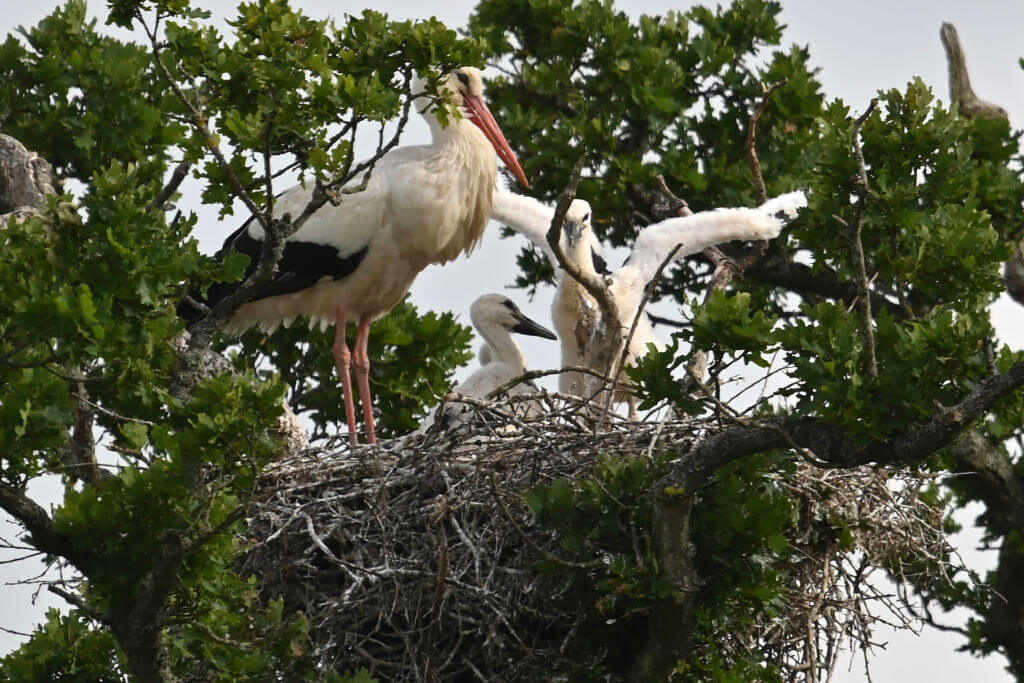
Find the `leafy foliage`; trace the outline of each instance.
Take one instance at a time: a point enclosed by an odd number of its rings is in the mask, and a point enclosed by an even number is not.
[[[571,166],[563,160],[588,155],[578,194],[593,204],[596,232],[616,246],[633,243],[636,221],[646,224],[654,220],[650,211],[657,175],[664,175],[677,193],[687,198],[695,211],[713,206],[754,204],[744,147],[749,112],[761,98],[760,86],[741,65],[740,57],[779,40],[778,3],[744,0],[714,11],[699,6],[685,13],[670,12],[659,18],[644,16],[634,21],[610,4],[590,0],[573,5],[545,0],[484,0],[470,21],[471,30],[483,39],[497,59],[511,59],[519,79],[492,79],[488,90],[510,139],[522,145],[518,153],[539,197],[552,201],[566,184]],[[808,168],[804,148],[815,136],[815,119],[820,115],[822,96],[807,63],[807,51],[794,48],[790,53],[773,53],[769,66],[756,74],[768,84],[789,78],[784,104],[768,108],[761,120],[759,153],[773,192],[794,188]],[[551,275],[521,256],[522,285]],[[681,281],[695,292],[701,290],[681,268],[672,289],[682,294]]]
[[[629,373],[641,385],[644,408],[667,402],[692,415],[719,411],[717,405],[676,382],[694,348],[712,353],[712,382],[736,361],[763,367],[777,353],[791,381],[771,398],[771,410],[827,420],[861,442],[886,440],[959,400],[986,378],[1021,361],[1022,354],[998,346],[988,314],[1024,199],[1018,134],[1003,121],[964,118],[938,104],[920,80],[884,93],[857,137],[848,104],[825,101],[805,48],[780,49],[779,3],[739,0],[727,7],[631,18],[604,1],[481,0],[464,39],[436,20],[396,22],[371,9],[338,24],[308,17],[283,0],[242,3],[225,37],[187,0],[112,0],[111,22],[151,32],[155,43],[144,47],[101,35],[81,0],[71,0],[48,19],[0,45],[0,124],[52,163],[80,192],[51,197],[36,216],[9,219],[2,227],[5,265],[0,271],[0,486],[4,502],[25,500],[26,486],[44,473],[61,473],[67,493],[45,524],[24,513],[27,541],[80,574],[78,610],[49,618],[24,647],[0,661],[0,673],[12,679],[127,680],[149,656],[183,679],[265,680],[268,671],[283,679],[370,680],[371,672],[322,672],[313,667],[306,619],[259,594],[259,580],[235,572],[247,505],[261,473],[282,447],[273,434],[284,395],[314,423],[314,437],[329,437],[342,421],[327,333],[290,329],[216,341],[217,350],[234,352],[235,371],[188,375],[198,360],[184,344],[175,308],[187,290],[241,277],[245,263],[203,258],[192,238],[196,217],[164,210],[166,175],[172,164],[190,176],[185,188],[225,214],[268,211],[284,180],[343,183],[357,171],[354,136],[401,117],[410,75],[489,59],[507,66],[488,94],[540,197],[552,201],[566,184],[572,158],[587,157],[579,194],[593,203],[597,233],[614,245],[631,244],[639,226],[654,221],[659,174],[696,209],[757,203],[744,143],[766,85],[783,82],[757,122],[757,150],[769,194],[804,186],[811,204],[774,244],[737,293],[715,292],[706,305],[692,304],[708,287],[709,273],[697,257],[668,273],[657,293],[693,310],[692,321],[664,351],[651,353]],[[525,496],[540,529],[557,535],[572,563],[545,561],[536,570],[572,603],[591,605],[575,675],[584,680],[625,673],[656,605],[677,597],[652,544],[652,488],[678,454],[656,453],[651,459],[603,459],[591,477],[550,482]],[[720,680],[776,679],[781,671],[760,661],[756,645],[745,660],[725,659],[715,648],[716,636],[742,630],[755,617],[783,613],[779,590],[795,552],[788,539],[797,511],[775,482],[792,471],[787,461],[763,454],[729,464],[702,490],[691,519],[700,579],[693,649],[677,666],[679,675]],[[407,302],[376,324],[370,350],[381,436],[410,432],[467,356],[469,332],[449,314],[420,313]],[[944,607],[967,606],[978,614],[968,646],[980,652],[1006,646],[991,636],[991,602],[960,580],[944,586],[921,584],[921,592]],[[868,336],[848,292],[859,276],[847,226],[857,226],[876,305]],[[983,426],[993,443],[1022,436],[1024,401],[1019,392],[1003,400]],[[536,289],[553,274],[535,254],[522,254],[520,285]],[[1020,556],[1019,534],[996,526],[990,509],[983,519],[1010,559]],[[954,481],[951,496],[936,490],[933,503],[953,510],[978,494]],[[852,548],[849,529],[832,519],[827,530],[841,548]],[[917,466],[945,470],[952,456],[940,452]],[[868,183],[859,185],[854,141],[862,147]],[[1020,456],[996,449],[1019,475]],[[878,377],[869,370],[869,343],[874,345]]]
[[[635,650],[641,646],[645,636],[644,619],[653,601],[671,595],[672,587],[660,574],[650,532],[652,510],[648,493],[654,482],[665,472],[670,456],[660,455],[652,460],[600,457],[592,477],[575,480],[558,479],[549,484],[532,489],[525,494],[525,501],[542,527],[557,533],[561,546],[577,565],[573,566],[553,559],[542,562],[538,569],[552,580],[566,583],[561,594],[568,605],[592,605],[587,623],[580,624],[581,640],[591,649],[578,652],[579,673],[599,671],[614,675],[628,670]]]
[[[233,259],[221,265],[201,255],[192,236],[194,215],[168,212],[161,203],[179,186],[164,186],[170,163],[190,173],[204,200],[230,214],[240,192],[261,203],[274,192],[270,165],[342,179],[353,168],[352,137],[363,124],[380,125],[398,116],[411,70],[475,62],[480,50],[438,22],[394,22],[371,10],[338,26],[314,20],[275,0],[243,4],[226,38],[185,0],[112,2],[111,21],[159,34],[155,47],[126,43],[100,34],[81,0],[71,0],[38,26],[8,38],[0,49],[0,77],[5,85],[0,114],[5,130],[54,163],[60,176],[80,182],[78,195],[51,196],[35,217],[11,218],[3,225],[5,260],[0,279],[0,432],[6,447],[0,467],[4,501],[26,500],[25,485],[46,472],[62,474],[66,493],[50,519],[29,524],[26,539],[66,562],[84,581],[72,585],[96,621],[52,615],[45,629],[2,665],[18,679],[37,679],[61,672],[78,680],[116,680],[154,664],[187,679],[264,680],[268,671],[299,678],[313,677],[305,619],[259,597],[258,581],[234,571],[246,507],[262,470],[282,449],[275,433],[286,381],[303,394],[299,403],[318,423],[320,436],[341,419],[331,369],[313,349],[329,347],[323,335],[306,338],[304,355],[293,334],[243,342],[236,373],[198,371],[203,351],[188,350],[175,309],[188,287],[241,276],[245,264]],[[454,365],[465,360],[468,332],[449,315],[421,314],[404,304],[394,318],[378,325],[375,377],[384,431],[408,432],[444,385]],[[285,372],[255,372],[242,359],[256,360],[258,347]]]
[[[167,115],[180,112],[180,107],[149,64],[150,58],[145,48],[99,34],[95,20],[86,20],[86,0],[71,0],[35,27],[22,32],[22,40],[10,35],[0,48],[0,80],[8,97],[0,105],[0,119],[5,131],[48,160],[62,177],[72,177],[86,183],[113,162],[142,164],[145,181],[160,181],[172,145],[177,143],[185,129]]]
[[[542,527],[559,535],[560,545],[575,564],[553,559],[540,562],[539,570],[553,581],[565,581],[561,594],[568,605],[592,605],[587,622],[580,625],[582,640],[594,649],[579,653],[580,671],[603,671],[614,676],[628,672],[634,653],[647,637],[646,620],[655,603],[674,594],[673,586],[664,575],[653,545],[650,490],[667,471],[674,455],[663,452],[652,457],[623,460],[600,455],[592,477],[575,480],[561,479],[526,492],[525,501]],[[776,680],[779,672],[761,664],[757,650],[751,651],[749,661],[717,660],[716,638],[726,631],[738,632],[748,627],[758,615],[785,610],[779,593],[787,575],[782,568],[796,556],[789,540],[798,518],[792,499],[766,475],[793,471],[793,466],[763,457],[747,459],[722,470],[703,494],[692,523],[702,579],[696,606],[699,616],[698,645],[691,659],[680,663],[680,673],[716,680],[737,680],[724,675],[727,668],[763,680]]]
[[[472,357],[468,350],[472,333],[470,328],[455,323],[452,313],[419,315],[412,304],[404,302],[375,324],[369,341],[368,352],[373,361],[371,373],[377,429],[382,438],[402,435],[416,428],[425,415],[427,407],[435,404],[448,389],[452,368],[465,363]],[[278,374],[290,389],[289,403],[297,413],[307,415],[315,425],[314,438],[346,431],[345,418],[341,411],[335,364],[330,348],[335,335],[334,329],[296,328],[280,328],[269,335],[254,330],[243,335],[235,362],[237,368],[260,367],[267,361],[270,368],[262,373],[267,376]]]
[[[937,405],[953,405],[998,368],[1007,369],[1022,356],[997,344],[987,308],[1002,289],[999,270],[1018,228],[1024,189],[1019,172],[1019,135],[1000,120],[964,118],[935,102],[931,89],[919,80],[879,94],[879,106],[862,123],[856,143],[862,149],[867,175],[867,188],[859,186],[850,107],[840,101],[824,102],[806,50],[770,51],[780,37],[777,3],[739,0],[726,8],[631,19],[604,2],[580,2],[571,6],[539,0],[484,0],[470,23],[498,60],[508,60],[507,76],[491,86],[501,117],[540,195],[552,202],[566,185],[571,159],[587,155],[578,195],[593,204],[596,232],[615,245],[633,243],[638,226],[654,221],[658,174],[695,209],[756,204],[745,146],[751,116],[762,100],[762,86],[787,81],[769,100],[757,124],[757,149],[769,196],[799,186],[809,189],[810,205],[774,244],[736,295],[715,292],[705,307],[690,303],[709,286],[710,272],[697,258],[667,274],[658,291],[694,314],[664,351],[653,351],[628,373],[641,386],[644,409],[666,402],[691,415],[719,411],[715,403],[681,383],[691,349],[712,352],[710,384],[738,360],[759,365],[776,351],[791,381],[775,394],[771,409],[824,418],[842,426],[858,440],[885,439],[934,415]],[[697,636],[712,645],[716,634],[740,628],[750,610],[771,611],[771,566],[784,566],[785,549],[772,546],[773,533],[751,534],[752,545],[719,553],[740,568],[727,580],[765,592],[766,602],[756,604],[710,591],[716,612],[702,611]],[[871,328],[878,377],[871,377],[866,336],[851,292],[858,277],[847,226],[856,223],[876,297]],[[737,523],[708,497],[701,499],[699,529],[717,541],[704,549],[728,547]],[[1001,440],[1022,433],[1019,391],[988,422],[987,429]],[[986,614],[985,600],[964,588],[921,587],[944,606],[964,605]],[[534,290],[552,275],[534,252],[523,252],[516,285]],[[712,657],[685,665],[687,675],[733,681],[732,665]],[[727,499],[739,507],[758,507],[763,491],[752,488]],[[738,679],[772,676],[752,663]],[[971,647],[992,648],[978,625]],[[753,554],[765,559],[765,572],[740,560]],[[939,455],[921,466],[950,467],[950,458]],[[775,532],[785,517],[784,505],[776,518],[763,511]],[[719,576],[723,568],[706,566],[700,576]],[[1019,472],[1019,453],[1004,451]],[[781,284],[791,292],[783,298],[770,286]],[[977,495],[953,484],[964,500]],[[940,496],[935,505],[957,505]]]
[[[114,637],[108,631],[91,628],[88,620],[78,610],[62,616],[55,608],[47,612],[47,620],[37,628],[31,639],[15,651],[0,659],[0,673],[6,681],[65,681],[85,683],[123,683],[128,680],[124,664],[120,659]]]

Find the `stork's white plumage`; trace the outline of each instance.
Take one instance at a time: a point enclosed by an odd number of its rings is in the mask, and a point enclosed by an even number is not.
[[[287,239],[276,277],[241,307],[225,327],[234,332],[256,325],[268,330],[304,315],[324,326],[336,323],[336,337],[333,349],[343,389],[351,443],[356,443],[356,426],[349,366],[353,365],[359,386],[368,442],[376,442],[368,378],[367,341],[370,323],[393,308],[409,290],[417,274],[430,264],[446,262],[475,247],[489,218],[499,156],[525,187],[529,185],[514,155],[482,98],[483,84],[479,70],[465,66],[448,73],[440,87],[449,91],[450,99],[419,96],[414,104],[430,125],[431,144],[395,148],[378,161],[363,191],[342,195],[337,204],[328,203],[314,213],[300,229]],[[263,230],[252,220],[227,238],[222,251],[240,251],[256,262],[262,246]],[[299,187],[286,191],[274,204],[274,216],[298,216],[311,199],[311,190]],[[359,322],[354,353],[350,352],[345,341],[345,325],[350,320]],[[237,283],[211,288],[209,299],[212,304],[237,287]],[[442,105],[459,109],[447,112],[448,126],[442,126],[435,111]],[[423,83],[419,79],[412,92],[423,93]]]
[[[554,214],[554,209],[532,198],[500,189],[495,192],[491,218],[511,226],[541,249],[555,269],[556,289],[551,308],[552,322],[560,342],[562,367],[585,365],[586,349],[599,316],[597,305],[592,296],[573,278],[569,276],[560,268],[547,240],[546,234]],[[591,229],[591,207],[586,201],[575,199],[568,208],[560,240],[560,247],[570,261],[586,265],[592,272],[607,273],[602,247]],[[559,391],[579,396],[583,390],[583,376],[575,372],[564,372],[559,375]]]
[[[513,338],[512,333],[556,339],[556,335],[528,317],[506,296],[499,294],[487,294],[476,299],[471,306],[471,321],[484,342],[477,355],[482,365],[466,379],[454,388],[454,392],[465,396],[482,398],[492,391],[522,375],[527,369],[526,360],[519,346]],[[534,393],[538,390],[533,384],[519,383],[508,390],[509,396]],[[449,424],[462,411],[457,402],[451,402],[445,410],[445,425]]]
[[[804,192],[796,191],[772,199],[757,208],[736,208],[718,209],[670,219],[650,225],[640,231],[629,256],[621,268],[599,278],[616,302],[620,317],[619,324],[624,335],[629,330],[642,302],[644,290],[675,245],[682,245],[674,256],[673,261],[701,251],[710,246],[734,240],[762,240],[776,238],[781,230],[807,204]],[[563,365],[585,363],[589,343],[599,318],[596,301],[580,285],[562,286],[573,278],[561,274],[553,308],[556,329],[561,339]],[[546,241],[546,232],[554,215],[554,209],[534,200],[499,189],[495,194],[493,216],[512,227],[542,248],[558,269]],[[585,201],[576,200],[563,225],[562,244],[566,257],[578,265],[581,271],[593,275],[601,274],[593,256],[596,239],[592,234],[590,206]],[[640,316],[629,347],[626,364],[632,364],[648,352],[648,344],[663,348],[646,316]],[[562,391],[580,395],[583,380],[572,373],[563,373]],[[561,322],[556,311],[560,311],[564,318]],[[626,395],[616,395],[624,401]]]

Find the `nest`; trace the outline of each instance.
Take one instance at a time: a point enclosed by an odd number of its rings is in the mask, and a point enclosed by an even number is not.
[[[623,458],[650,457],[655,450],[684,454],[721,422],[707,418],[634,423],[613,416],[596,432],[586,404],[564,401],[548,405],[546,411],[522,411],[520,403],[478,402],[457,431],[427,433],[385,443],[378,448],[332,452],[318,448],[274,464],[265,475],[249,518],[249,544],[241,569],[260,576],[265,595],[284,598],[288,609],[302,611],[309,620],[314,656],[322,671],[350,672],[365,667],[381,680],[546,680],[587,663],[576,660],[577,627],[595,607],[565,601],[565,584],[537,571],[538,562],[556,560],[571,564],[554,531],[540,527],[524,502],[523,492],[558,479],[577,480],[592,473],[598,453]],[[872,626],[880,620],[908,627],[914,622],[904,603],[871,587],[865,568],[893,565],[894,559],[937,560],[951,552],[942,532],[942,511],[917,497],[926,480],[906,473],[869,469],[823,470],[801,462],[796,477],[779,475],[776,483],[800,501],[800,519],[790,540],[803,558],[789,567],[784,611],[761,619],[745,632],[723,635],[720,654],[741,656],[756,649],[795,680],[816,680],[819,672],[832,667],[843,645],[870,647]],[[854,531],[853,546],[834,543],[835,525],[841,520]]]

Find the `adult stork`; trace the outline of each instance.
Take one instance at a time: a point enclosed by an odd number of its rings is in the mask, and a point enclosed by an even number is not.
[[[489,393],[523,374],[527,368],[526,359],[521,349],[512,336],[513,333],[540,337],[553,340],[557,338],[555,334],[528,317],[506,296],[499,294],[486,294],[476,299],[471,306],[470,315],[474,327],[484,341],[476,355],[482,366],[452,390],[456,393],[471,397],[483,398]],[[508,390],[509,395],[536,393],[537,387],[531,383],[519,383]],[[449,403],[444,413],[444,422],[448,427],[461,411],[456,402]]]
[[[566,258],[578,265],[582,272],[597,275],[615,301],[620,317],[618,323],[624,335],[629,330],[643,300],[644,289],[653,278],[659,266],[677,245],[682,245],[673,257],[673,261],[701,251],[710,246],[734,240],[763,240],[775,238],[806,204],[804,192],[796,191],[772,199],[756,208],[723,208],[670,219],[647,226],[639,231],[630,254],[622,266],[613,272],[601,271],[603,260],[595,257],[597,240],[592,231],[590,205],[582,200],[574,200],[563,224],[561,244]],[[563,365],[587,364],[588,347],[600,318],[597,303],[586,290],[558,268],[546,240],[546,234],[554,215],[554,209],[533,199],[500,189],[495,195],[492,217],[511,226],[541,248],[559,272],[558,288],[552,307],[554,324],[561,340]],[[641,316],[629,343],[626,364],[633,364],[647,353],[649,344],[664,348],[646,316]],[[573,373],[563,373],[559,388],[568,393],[582,396],[583,378]],[[629,402],[631,415],[636,409],[629,393],[618,392],[616,399]]]
[[[362,402],[363,418],[369,444],[376,441],[368,374],[370,365],[367,349],[370,324],[400,302],[421,270],[432,263],[444,263],[476,247],[488,220],[497,178],[497,161],[499,157],[525,187],[529,184],[514,154],[483,99],[483,81],[477,68],[460,66],[441,80],[440,91],[429,96],[421,78],[413,79],[414,106],[430,125],[431,144],[397,147],[380,158],[362,191],[342,195],[336,204],[326,203],[286,240],[276,277],[239,308],[224,328],[235,333],[256,325],[268,331],[302,316],[310,317],[310,324],[336,325],[333,353],[342,384],[350,442],[358,443],[350,367],[354,368]],[[219,254],[235,250],[251,257],[250,273],[261,252],[264,232],[252,219],[227,238]],[[296,186],[282,194],[274,204],[274,217],[298,216],[311,199],[312,190]],[[207,300],[212,305],[238,287],[237,282],[211,287]],[[358,323],[354,352],[346,345],[345,328],[350,320]],[[440,107],[448,108],[443,117],[437,115]]]

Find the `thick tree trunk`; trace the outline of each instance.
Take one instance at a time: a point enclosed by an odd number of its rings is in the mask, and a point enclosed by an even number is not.
[[[54,182],[52,169],[49,163],[34,152],[30,152],[17,140],[7,135],[0,134],[0,221],[3,221],[6,215],[16,211],[30,211],[43,202],[46,196],[54,193]]]

